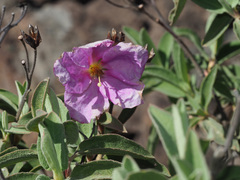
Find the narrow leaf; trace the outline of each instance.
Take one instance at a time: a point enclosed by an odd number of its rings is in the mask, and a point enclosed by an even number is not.
[[[35,152],[31,150],[18,150],[11,152],[4,155],[0,157],[0,168],[6,167],[12,165],[13,165],[19,162],[26,161],[32,159],[37,159],[37,155],[36,152]]]
[[[203,80],[200,88],[201,98],[201,104],[205,111],[207,112],[208,106],[211,100],[212,96],[212,92],[214,83],[216,78],[218,66],[216,65],[211,71],[208,75],[208,76],[203,79],[205,80]]]
[[[142,45],[139,38],[139,32],[129,27],[124,26],[123,29],[123,31],[128,38],[135,44],[138,45]]]
[[[44,169],[49,170],[50,170],[49,166],[46,160],[44,155],[43,154],[41,144],[41,137],[39,134],[37,141],[37,148],[38,158],[39,162]]]
[[[174,4],[174,8],[170,11],[168,19],[169,19],[170,25],[172,25],[176,22],[184,7],[186,2],[186,0],[173,0]]]
[[[218,0],[209,0],[211,1],[207,0],[191,0],[195,3],[201,7],[208,10],[212,12],[219,13],[223,13],[225,10],[219,2]]]
[[[162,64],[165,68],[169,68],[169,61],[172,50],[173,49],[174,39],[170,33],[166,32],[161,38],[159,43],[158,46],[158,50],[160,58]]]
[[[111,179],[112,175],[112,170],[113,172],[114,168],[121,166],[121,163],[115,161],[107,160],[102,160],[98,161],[93,161],[75,166],[71,174],[70,180],[74,180],[79,179],[83,180],[98,179]]]
[[[32,101],[32,110],[31,108],[33,117],[37,116],[36,115],[36,110],[39,109],[44,110],[44,105],[47,92],[48,89],[49,79],[46,79],[39,83],[33,94]]]
[[[238,39],[240,39],[240,22],[239,18],[236,18],[233,23],[233,31]]]
[[[207,180],[211,179],[210,176],[210,172],[209,174],[207,163],[206,163],[204,155],[201,149],[201,147],[197,136],[195,132],[191,131],[188,137],[188,142],[186,148],[187,146],[186,155],[186,160],[191,163],[193,170],[194,173],[195,171],[195,178],[192,179],[199,178],[203,180]]]
[[[30,131],[32,131],[39,132],[38,128],[38,124],[42,122],[43,122],[43,121],[48,114],[46,112],[39,109],[36,111],[36,117],[35,117],[28,121],[28,123],[26,125],[26,129]]]
[[[142,78],[145,79],[143,78],[155,77],[167,82],[171,84],[180,90],[184,91],[182,92],[191,91],[188,89],[190,89],[188,84],[181,80],[171,71],[160,67],[154,66],[146,66]]]
[[[58,115],[60,115],[59,105],[57,96],[56,95],[52,89],[53,88],[49,88],[49,91],[47,95],[46,96],[45,104],[46,110],[49,114],[52,110],[53,111]]]
[[[158,51],[157,51],[155,46],[148,33],[143,27],[140,31],[139,35],[140,37],[141,45],[143,46],[147,45],[148,52],[152,51],[150,50],[153,49],[155,53],[155,57],[153,58],[151,62],[154,64],[161,65],[162,65],[160,59],[160,57]]]
[[[65,130],[60,118],[59,117],[55,112],[51,112],[45,119],[44,121],[44,125],[45,125],[50,135],[54,146],[56,151],[56,155],[61,169],[63,172],[68,166],[68,153],[66,141]],[[43,146],[42,148],[44,148]]]
[[[122,110],[118,118],[122,123],[123,124],[133,115],[137,107],[133,107],[135,108],[126,108]]]
[[[232,21],[233,19],[232,17],[225,13],[223,14],[218,14],[213,21],[208,30],[205,36],[202,44],[205,46],[207,46],[214,42],[215,41],[225,32]]]
[[[39,174],[26,172],[20,172],[22,173],[15,174],[7,177],[6,180],[35,180]]]
[[[67,121],[66,121],[63,123],[66,137],[66,143],[69,144],[75,144],[79,139],[79,130],[77,125],[75,121],[69,120]]]
[[[80,145],[80,152],[78,153],[85,154],[98,154],[115,155],[120,156],[129,155],[133,157],[134,158],[147,161],[154,165],[155,169],[156,168],[168,176],[169,174],[168,169],[167,171],[166,167],[161,164],[159,164],[153,156],[147,151],[144,148],[137,144],[135,142],[118,135],[98,135],[100,136],[95,136],[87,140],[83,141]]]
[[[220,48],[216,57],[217,60],[219,65],[220,64],[221,64],[227,60],[239,54],[240,54],[240,42],[238,41],[232,41],[224,45]]]
[[[171,158],[177,155],[178,155],[178,151],[177,144],[174,127],[172,115],[170,113],[151,105],[149,108],[149,114],[155,128],[160,139],[163,144],[165,150],[169,158]]]
[[[48,164],[50,169],[61,174],[62,173],[60,168],[60,164],[59,164],[55,148],[50,134],[47,128],[41,123],[37,126],[39,126],[39,129],[41,137],[41,146],[42,154],[44,155],[45,159],[46,160]]]
[[[0,89],[0,109],[6,110],[10,113],[11,111],[11,114],[15,115],[16,111],[17,113],[18,97],[16,95],[6,90]]]
[[[20,105],[22,98],[23,95],[25,91],[27,85],[26,81],[23,86],[20,82],[16,81],[15,80],[16,89],[17,87],[18,99],[18,106]],[[27,99],[26,102],[24,104],[21,114],[21,116],[25,114],[29,111],[29,107],[27,102],[29,101]]]
[[[122,133],[126,133],[127,131],[123,124],[117,119],[113,117],[112,116],[109,112],[105,112],[105,113],[101,115],[99,120],[98,122],[105,127],[111,129]]]
[[[188,72],[186,59],[184,55],[184,53],[181,48],[179,44],[175,43],[174,45],[173,58],[174,64],[174,68],[176,72],[176,74],[179,78],[187,83],[189,82],[188,76]]]
[[[168,178],[158,171],[149,169],[150,170],[142,170],[139,172],[133,173],[129,175],[128,180],[143,180],[150,179],[148,180],[152,179],[151,180],[157,179],[155,180],[168,180]]]

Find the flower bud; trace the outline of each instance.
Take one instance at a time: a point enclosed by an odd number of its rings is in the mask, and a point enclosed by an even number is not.
[[[21,31],[21,35],[23,36],[23,40],[33,48],[36,49],[38,47],[42,40],[37,26],[33,27],[32,25],[29,25],[29,35],[27,34],[23,31]]]
[[[117,31],[113,28],[111,32],[108,32],[107,39],[109,39],[115,42],[115,43],[124,42],[125,40],[125,34],[122,32],[117,33]]]

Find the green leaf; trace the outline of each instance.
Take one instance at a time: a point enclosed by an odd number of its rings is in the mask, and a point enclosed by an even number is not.
[[[235,14],[233,9],[229,3],[225,0],[218,0],[219,2],[226,11],[232,16],[236,15]]]
[[[65,131],[66,139],[66,143],[69,144],[75,144],[79,139],[79,132],[78,127],[75,121],[69,120],[67,121],[66,121],[63,123]]]
[[[98,179],[111,179],[112,175],[112,172],[114,168],[121,166],[121,163],[115,161],[109,160],[100,160],[98,161],[91,161],[87,163],[76,165],[73,170],[71,174],[70,180],[75,180],[79,179],[83,180]]]
[[[15,174],[7,177],[6,180],[35,180],[37,178],[39,174],[27,172],[20,172],[22,173]]]
[[[149,114],[154,126],[167,154],[169,158],[178,155],[178,151],[177,144],[174,127],[172,115],[168,112],[151,105],[148,110],[149,112]]]
[[[84,134],[88,139],[92,133],[92,132],[94,129],[93,128],[95,125],[92,119],[91,122],[87,124],[82,124],[77,122],[78,127],[80,132]],[[84,137],[81,138],[84,139]]]
[[[37,148],[38,158],[39,162],[43,168],[47,170],[51,170],[49,167],[49,166],[46,160],[44,155],[43,154],[41,145],[42,139],[41,141],[41,137],[39,134],[37,141]]]
[[[186,58],[185,59],[184,53],[181,48],[179,44],[175,43],[174,45],[173,58],[174,64],[174,68],[176,72],[176,74],[179,78],[187,83],[189,82],[188,73]]]
[[[59,117],[55,112],[52,112],[48,114],[44,121],[44,125],[45,125],[51,137],[54,147],[56,151],[56,155],[61,169],[63,172],[68,166],[68,153],[67,146],[66,142],[65,129]],[[44,148],[42,145],[42,149]]]
[[[122,110],[118,118],[118,121],[119,119],[122,124],[124,124],[134,113],[137,107],[133,107],[135,108],[126,108]]]
[[[26,81],[23,86],[20,82],[16,81],[15,80],[16,89],[17,87],[18,99],[18,106],[20,105],[22,98],[23,95],[27,86],[27,85]],[[28,97],[26,101],[24,104],[21,114],[21,116],[25,114],[29,111],[29,107],[27,101],[28,103]]]
[[[185,157],[186,155],[186,160],[190,163],[193,170],[191,173],[191,178],[193,174],[194,175],[195,175],[193,179],[199,178],[202,180],[207,180],[211,179],[207,164],[205,160],[205,158],[200,145],[199,140],[195,132],[192,131],[189,133],[187,146]]]
[[[50,178],[49,177],[42,174],[40,174],[40,176],[39,174],[35,180],[50,180]]]
[[[6,132],[14,134],[30,134],[31,132],[22,127],[16,127],[12,126],[12,128],[11,126],[9,130],[6,130]]]
[[[42,110],[38,109],[37,111],[36,109],[36,116],[30,120],[28,122],[26,125],[26,129],[30,131],[32,131],[39,132],[38,128],[38,124],[42,122],[43,122],[43,121],[48,114],[46,114],[48,113]]]
[[[205,120],[200,123],[202,123],[204,128],[205,128],[207,133],[207,137],[206,138],[211,141],[215,141],[216,143],[220,145],[224,145],[225,141],[224,132],[223,126],[219,123],[213,119],[211,118],[207,119],[209,120]]]
[[[154,164],[154,167],[158,169],[166,175],[168,176],[169,174],[168,169],[167,171],[166,167],[161,164],[159,164],[153,156],[147,151],[144,148],[137,144],[135,142],[118,135],[98,135],[84,141],[79,145],[80,149],[79,153],[82,154],[90,155],[95,154],[100,154],[113,155],[120,156],[129,155],[133,157],[134,158],[146,161],[152,164]]]
[[[216,65],[215,65],[208,75],[208,76],[203,79],[200,89],[201,97],[201,104],[205,111],[207,112],[209,103],[210,103],[212,96],[212,92],[214,83],[216,78],[218,66]]]
[[[56,113],[58,115],[60,115],[60,111],[59,106],[58,99],[56,95],[52,89],[53,88],[49,88],[49,91],[47,95],[46,94],[45,105],[46,110],[49,114],[52,111]]]
[[[240,40],[240,22],[239,18],[236,18],[233,23],[233,31],[238,39]]]
[[[155,46],[148,33],[143,27],[140,31],[139,35],[140,37],[141,45],[143,46],[147,45],[148,52],[150,52],[152,48],[154,50],[155,54],[155,55],[151,62],[154,64],[161,65],[162,65],[160,59],[160,57],[158,51],[157,51]]]
[[[170,11],[168,19],[169,19],[170,25],[173,25],[177,20],[185,5],[186,1],[187,0],[173,0],[174,4],[174,8]]]
[[[126,179],[129,180],[147,180],[145,179],[154,180],[168,180],[168,178],[158,171],[149,169],[147,170],[142,170],[139,172],[134,173],[130,174],[128,178]]]
[[[166,32],[161,38],[159,43],[158,46],[158,50],[161,62],[161,63],[165,68],[169,68],[169,61],[170,57],[173,47],[174,43],[174,39],[170,33]]]
[[[155,77],[167,82],[171,84],[180,90],[184,93],[191,90],[188,84],[181,80],[171,71],[167,69],[162,68],[157,66],[146,66],[143,74],[142,79],[151,77]]]
[[[173,85],[167,82],[164,81],[160,83],[160,84],[153,88],[153,90],[158,91],[168,96],[176,98],[184,97],[186,96],[185,92],[184,92],[180,89]]]
[[[240,0],[229,0],[227,1],[231,6],[232,8],[236,7],[238,5],[239,1]]]
[[[35,151],[31,150],[17,150],[13,151],[1,156],[0,159],[0,168],[1,168],[13,165],[19,162],[26,161],[32,159],[37,159],[37,155]]]
[[[200,37],[197,34],[197,33],[190,29],[184,28],[174,28],[174,32],[179,36],[181,36],[185,37],[191,41],[195,46],[203,57],[207,60],[209,59],[208,55],[207,54],[204,50],[202,46]]]
[[[66,107],[63,102],[59,97],[58,99],[59,108],[60,112],[60,116],[63,123],[64,122],[71,119],[69,113],[68,109]]]
[[[19,125],[25,126],[29,121],[30,120],[33,118],[32,115],[32,114],[33,113],[29,112],[27,113],[22,116],[21,117],[18,122]]]
[[[182,159],[184,158],[185,149],[186,145],[186,137],[188,126],[188,120],[186,116],[187,115],[183,115],[185,116],[184,118],[182,113],[184,113],[184,110],[186,110],[183,103],[185,102],[181,101],[180,102],[180,108],[178,109],[179,108],[175,105],[172,106],[172,115],[174,119],[174,123],[173,121],[175,134],[177,141],[177,145],[179,157]],[[184,108],[184,109],[182,109],[181,113],[180,112],[181,108]]]
[[[201,7],[208,10],[212,12],[219,13],[219,14],[224,12],[225,10],[219,2],[218,0],[191,0],[195,3]]]
[[[31,105],[32,104],[31,108],[33,117],[36,117],[36,110],[39,109],[44,110],[45,99],[46,97],[49,83],[49,79],[47,79],[42,81],[41,81],[36,88],[33,94],[32,101]]]
[[[154,127],[153,125],[151,128],[151,129],[148,139],[147,150],[153,155],[154,155],[155,149],[157,144],[159,140],[158,141],[158,136],[155,128]]]
[[[207,46],[211,44],[215,41],[225,32],[232,21],[233,19],[232,17],[225,13],[223,14],[218,14],[213,21],[208,30],[205,36],[202,44],[205,46]]]
[[[42,153],[44,156],[46,161],[47,161],[49,168],[55,172],[62,173],[61,170],[59,162],[57,157],[56,150],[54,146],[54,144],[50,134],[47,128],[41,123],[37,126],[39,126],[39,128],[41,139],[41,149]]]
[[[1,152],[0,153],[0,157],[8,153],[12,152],[19,149],[16,148],[18,147],[13,146],[15,147],[10,147]]]
[[[101,115],[99,120],[98,121],[100,124],[107,128],[109,128],[117,131],[122,133],[126,133],[127,131],[123,124],[117,119],[113,117],[112,116],[109,112],[105,112],[105,113]]]
[[[232,41],[224,45],[220,48],[216,57],[217,60],[219,65],[220,64],[221,64],[227,60],[239,54],[240,54],[240,42],[238,41]]]
[[[220,173],[218,173],[216,180],[235,180],[240,179],[240,173],[239,175],[240,167],[240,166],[227,166],[227,167],[223,169]]]
[[[135,44],[138,45],[142,45],[140,40],[139,37],[139,32],[129,27],[124,26],[123,29],[123,31],[128,38]]]
[[[8,115],[6,111],[3,111],[2,114],[2,127],[3,131],[9,130],[8,129],[8,122],[9,124],[8,119]]]
[[[21,168],[25,165],[25,162],[20,162],[16,164],[12,170],[10,174],[11,175],[15,174],[20,172]]]
[[[16,114],[18,107],[17,109],[18,101],[18,97],[14,94],[6,90],[0,89],[0,109],[6,110],[11,114],[15,115],[15,112]]]
[[[124,156],[123,159],[121,167],[116,168],[113,170],[112,177],[113,180],[122,180],[127,179],[127,176],[131,173],[137,172],[141,170],[140,169],[137,164],[131,156]]]

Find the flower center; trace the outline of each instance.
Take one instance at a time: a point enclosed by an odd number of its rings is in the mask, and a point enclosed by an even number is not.
[[[99,81],[98,85],[100,88],[101,84],[100,77],[104,74],[103,71],[103,69],[101,64],[98,60],[98,62],[96,62],[90,65],[89,70],[90,76],[95,78],[97,77]]]

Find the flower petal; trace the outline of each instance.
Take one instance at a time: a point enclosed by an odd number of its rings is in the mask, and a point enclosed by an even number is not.
[[[142,98],[142,93],[144,86],[144,84],[140,82],[133,84],[128,84],[113,77],[109,76],[106,76],[102,78],[102,85],[105,89],[107,97],[109,98],[112,103],[120,106],[123,108],[132,108],[139,105],[143,103]],[[99,90],[103,93],[102,89]]]
[[[142,74],[146,63],[148,59],[148,51],[143,48],[143,47],[135,45],[133,45],[130,43],[120,43],[106,51],[101,62],[102,62],[103,66],[106,70],[109,73],[116,78],[123,81],[127,81],[138,82],[141,77]]]
[[[99,89],[97,85],[98,81],[93,81],[86,91],[84,93],[80,94],[74,94],[66,92],[65,92],[64,96],[65,104],[67,107],[69,111],[71,117],[81,123],[90,123],[91,119],[95,118],[105,111],[109,107],[109,103],[108,98],[101,93],[100,94]]]
[[[84,92],[88,87],[91,82],[91,79],[89,74],[87,71],[87,69],[79,66],[73,62],[71,56],[72,56],[72,52],[65,52],[62,57],[55,62],[54,67],[54,72],[57,77],[58,77],[60,82],[65,86],[65,90],[70,93],[76,93],[80,94]]]
[[[73,56],[72,58],[75,63],[78,64],[80,63],[80,66],[87,67],[94,62],[95,62],[101,59],[106,50],[114,44],[115,43],[111,40],[107,39],[100,41],[93,42],[95,43],[90,43],[86,45],[78,47],[73,48],[74,52]],[[83,62],[87,63],[87,65],[83,65]]]

